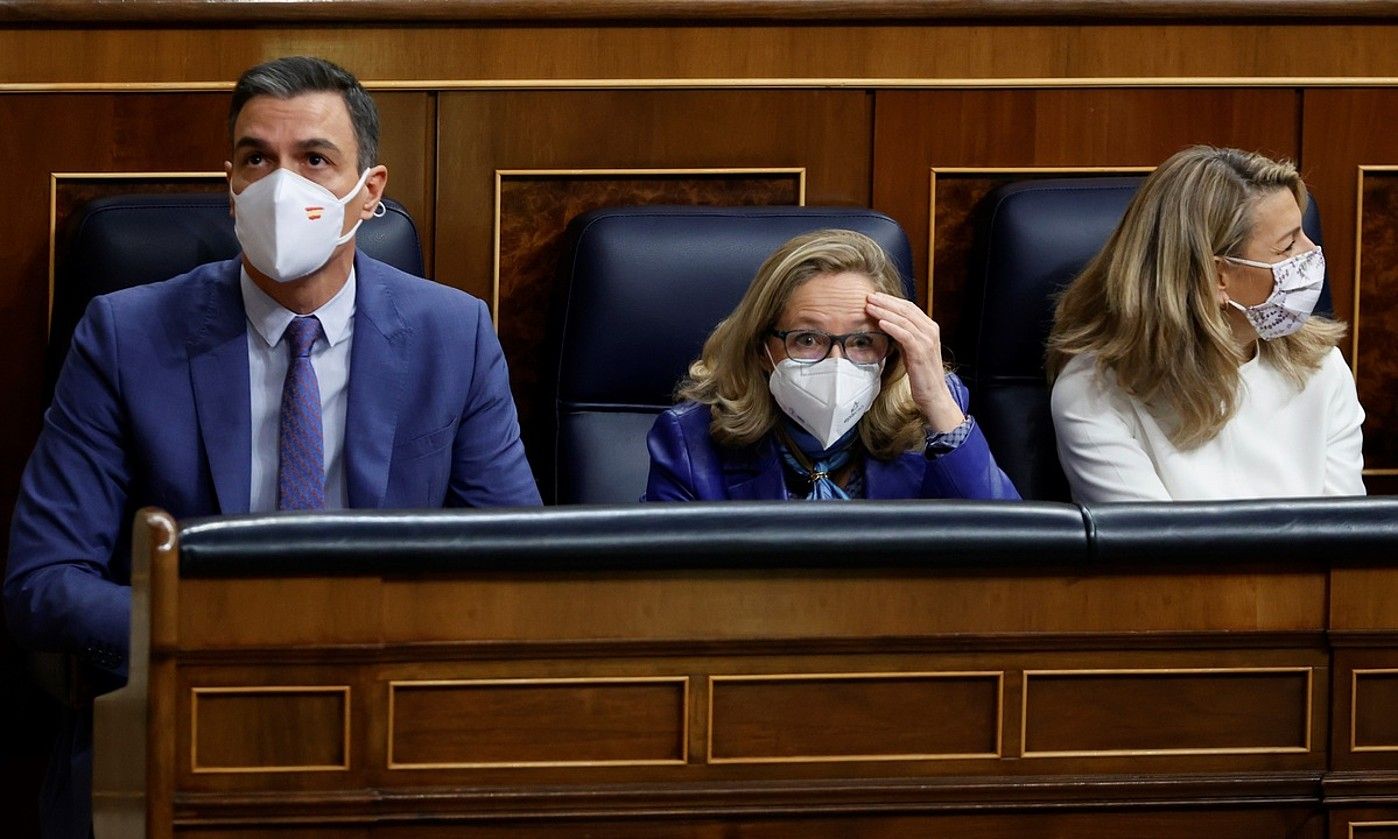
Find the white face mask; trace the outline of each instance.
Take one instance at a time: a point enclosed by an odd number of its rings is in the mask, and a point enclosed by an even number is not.
[[[311,274],[326,264],[335,248],[352,238],[362,220],[341,236],[345,206],[359,194],[370,172],[367,168],[357,183],[342,200],[328,189],[285,168],[280,168],[233,195],[236,235],[248,260],[257,270],[278,282],[290,282]],[[381,203],[375,208],[376,215],[382,215],[384,209]]]
[[[1325,263],[1321,248],[1317,248],[1277,263],[1267,263],[1233,257],[1222,257],[1229,261],[1244,265],[1271,269],[1274,279],[1274,289],[1265,301],[1255,306],[1244,306],[1230,299],[1228,304],[1243,312],[1262,340],[1271,340],[1291,334],[1300,329],[1312,313],[1321,293],[1325,272]]]
[[[883,362],[868,364],[856,364],[842,357],[831,356],[817,363],[803,364],[790,359],[774,362],[774,369],[769,378],[769,389],[781,409],[827,448],[854,426],[870,407],[880,391]]]

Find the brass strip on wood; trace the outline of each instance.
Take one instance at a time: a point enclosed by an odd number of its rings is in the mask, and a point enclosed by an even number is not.
[[[897,671],[867,672],[749,674],[715,674],[708,677],[708,704],[706,720],[706,762],[710,764],[754,764],[922,761],[969,759],[999,759],[1003,756],[1004,700],[1004,670],[989,671],[928,671],[906,672]],[[829,755],[735,758],[717,758],[713,753],[715,685],[720,682],[762,682],[834,680],[949,679],[954,678],[995,678],[996,684],[995,751],[982,753],[936,753]]]
[[[351,686],[345,685],[332,686],[314,685],[257,685],[259,686],[191,687],[190,760],[191,771],[196,774],[211,773],[232,773],[243,774],[299,772],[345,771],[351,768]],[[343,720],[343,750],[344,759],[341,764],[274,766],[200,766],[198,758],[198,701],[201,695],[263,694],[268,695],[296,693],[338,693],[342,695]]]
[[[1091,669],[1073,670],[1024,670],[1021,695],[1020,757],[1028,758],[1214,755],[1271,754],[1310,753],[1312,745],[1312,730],[1314,726],[1314,668],[1306,666],[1289,667],[1158,668]],[[1079,677],[1110,675],[1144,675],[1151,676],[1201,674],[1262,674],[1267,673],[1304,673],[1306,677],[1306,699],[1304,717],[1304,745],[1294,747],[1246,747],[1070,750],[1030,751],[1026,749],[1030,678],[1036,676]]]
[[[1349,752],[1398,752],[1398,743],[1367,746],[1358,746],[1357,739],[1358,683],[1360,675],[1398,675],[1398,668],[1375,668],[1373,669],[1354,669],[1351,673],[1351,689],[1349,723],[1350,734],[1349,743]]]
[[[387,739],[385,751],[388,770],[446,769],[527,768],[681,765],[686,764],[689,758],[689,712],[691,697],[689,676],[639,676],[635,677],[562,677],[424,680],[389,680]],[[397,761],[394,755],[396,712],[396,693],[400,689],[451,687],[592,685],[593,684],[675,684],[681,687],[681,730],[679,735],[680,757],[676,759],[573,760],[553,761],[504,761],[409,763]]]

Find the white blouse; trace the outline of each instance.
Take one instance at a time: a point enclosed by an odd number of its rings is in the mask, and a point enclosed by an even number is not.
[[[1241,397],[1237,412],[1213,439],[1185,452],[1173,446],[1155,418],[1135,399],[1118,388],[1110,371],[1098,375],[1091,353],[1072,358],[1053,385],[1051,403],[1060,460],[1076,502],[1214,499],[1366,494],[1362,479],[1362,410],[1351,373],[1338,349],[1333,349],[1299,391],[1283,374],[1256,356],[1240,368]]]

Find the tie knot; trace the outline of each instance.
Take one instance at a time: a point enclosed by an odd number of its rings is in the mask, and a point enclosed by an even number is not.
[[[304,357],[308,356],[312,346],[321,333],[321,324],[315,316],[301,316],[294,318],[288,326],[285,333],[293,357]]]

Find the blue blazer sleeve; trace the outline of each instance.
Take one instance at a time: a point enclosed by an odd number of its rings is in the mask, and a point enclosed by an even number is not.
[[[690,455],[690,448],[686,443],[685,430],[675,410],[671,409],[660,413],[647,438],[647,445],[650,456],[650,467],[643,501],[691,501],[699,498],[696,492],[693,464]]]
[[[474,361],[465,409],[456,430],[446,506],[538,506],[542,502],[522,445],[516,410],[509,384],[507,365],[484,301],[474,300],[477,312],[474,340]]]
[[[971,433],[954,451],[929,460],[925,469],[920,494],[922,498],[959,498],[985,500],[1020,500],[1020,495],[1008,477],[997,465],[979,426],[974,424]],[[954,398],[963,412],[967,411],[969,402],[969,390],[955,373],[948,373],[947,382]]]
[[[33,649],[77,652],[99,669],[123,676],[129,635],[130,589],[116,578],[130,571],[110,567],[125,518],[131,475],[126,446],[115,320],[108,300],[95,298],[78,326],[34,451],[24,472],[12,522],[9,557],[4,584],[4,603],[10,631],[20,645]]]

